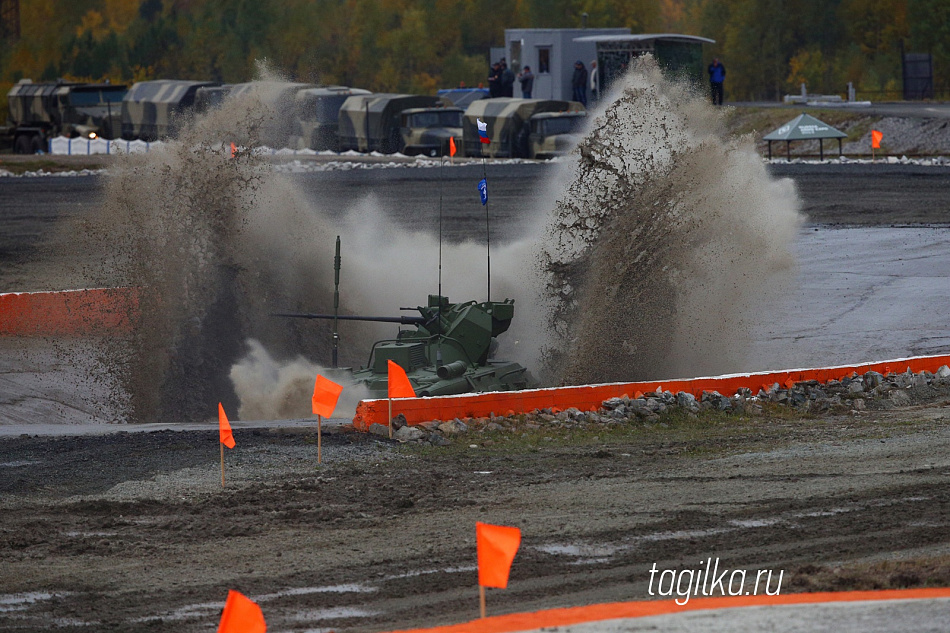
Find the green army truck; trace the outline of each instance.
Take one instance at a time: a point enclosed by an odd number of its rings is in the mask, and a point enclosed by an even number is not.
[[[436,96],[380,93],[365,95],[349,96],[338,111],[340,151],[356,150],[362,152],[371,152],[376,151],[386,154],[401,152],[405,147],[400,127],[401,121],[400,116],[403,111],[416,108],[430,108],[449,107],[453,104],[447,99]]]
[[[197,90],[202,87],[219,85],[219,82],[209,82],[182,80],[155,80],[139,82],[133,85],[122,101],[122,112],[121,135],[123,139],[151,141],[175,136],[184,118],[193,111]]]
[[[554,130],[554,124],[547,122],[560,118],[575,120],[578,113],[586,112],[583,105],[574,101],[509,98],[495,98],[475,101],[469,105],[464,114],[462,127],[464,151],[465,156],[474,157],[480,156],[516,158],[533,158],[532,146],[543,150],[546,145],[543,131],[549,126]],[[482,143],[478,134],[477,119],[486,123],[490,144]],[[532,118],[545,113],[552,115],[544,118],[545,124],[540,123],[535,127],[537,131],[532,143]]]
[[[0,135],[4,146],[19,154],[28,154],[47,151],[49,140],[58,136],[115,139],[120,126],[121,104],[127,91],[124,85],[80,83],[59,81],[54,83],[33,83],[27,78],[14,85],[8,93],[8,110],[7,125],[0,129]]]
[[[462,137],[462,117],[465,110],[455,107],[439,107],[437,108],[414,108],[403,111],[400,116],[400,133],[402,141],[402,153],[407,155],[450,156],[450,138],[456,138],[459,145]]]
[[[535,159],[548,159],[568,154],[578,143],[583,126],[587,119],[587,112],[547,112],[533,115],[529,120],[529,142],[528,157]]]
[[[297,94],[303,90],[317,88],[315,84],[292,82],[263,80],[232,85],[227,100],[250,99],[249,105],[254,113],[263,117],[259,128],[257,141],[264,146],[275,149],[291,147],[291,138],[297,130],[295,111]]]
[[[294,108],[296,114],[295,129],[289,140],[289,147],[295,149],[310,149],[318,151],[340,151],[339,132],[339,113],[344,102],[351,96],[373,94],[367,90],[334,85],[306,89],[296,92]]]

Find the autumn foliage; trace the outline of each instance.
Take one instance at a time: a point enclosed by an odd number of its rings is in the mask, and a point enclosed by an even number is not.
[[[299,81],[346,84],[381,91],[428,93],[463,82],[471,87],[486,80],[489,47],[503,45],[505,27],[581,27],[584,13],[589,27],[625,26],[636,32],[682,32],[716,39],[705,54],[720,57],[728,68],[727,99],[775,99],[807,82],[810,92],[843,93],[849,80],[868,98],[897,97],[901,82],[900,50],[934,53],[936,89],[939,94],[950,89],[950,4],[944,0],[324,0],[282,0],[278,2],[243,0],[20,0],[21,36],[0,48],[0,90],[25,76],[37,81],[64,78],[130,83],[137,80],[159,78],[207,79],[237,83],[254,78],[257,60],[267,59],[271,68]]]

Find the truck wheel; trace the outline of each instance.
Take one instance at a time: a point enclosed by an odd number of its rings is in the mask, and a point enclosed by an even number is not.
[[[43,139],[40,136],[36,135],[31,138],[31,152],[29,153],[36,154],[45,151]]]
[[[26,135],[21,135],[16,137],[14,148],[14,153],[19,154],[29,154],[31,150],[30,136]]]

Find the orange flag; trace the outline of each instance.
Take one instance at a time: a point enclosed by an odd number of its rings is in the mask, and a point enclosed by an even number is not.
[[[235,443],[230,425],[222,404],[219,401],[219,430],[220,442],[222,443],[230,449],[235,448]]]
[[[454,157],[457,151],[456,145],[454,139],[454,137],[450,137],[450,143],[449,141],[450,151],[450,157]]]
[[[342,386],[320,375],[316,377],[314,390],[312,398],[312,410],[314,414],[327,418],[331,417],[337,404],[340,395],[343,389]]]
[[[262,611],[258,605],[240,593],[230,589],[218,629],[218,633],[266,633],[266,623]]]
[[[495,587],[503,589],[507,587],[510,568],[521,541],[521,532],[519,528],[498,526],[477,522],[476,526],[479,585],[487,587]]]
[[[403,368],[392,360],[388,360],[388,398],[395,398],[416,397],[414,390]]]
[[[880,149],[880,144],[883,137],[883,133],[876,130],[871,130],[872,142],[872,148],[876,149]]]
[[[230,142],[230,158],[234,159],[236,152],[236,146],[234,142]]]

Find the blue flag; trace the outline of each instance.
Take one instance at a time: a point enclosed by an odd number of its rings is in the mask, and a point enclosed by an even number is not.
[[[487,205],[488,198],[487,187],[487,179],[482,179],[478,184],[478,189],[480,194],[481,200],[482,205]]]

